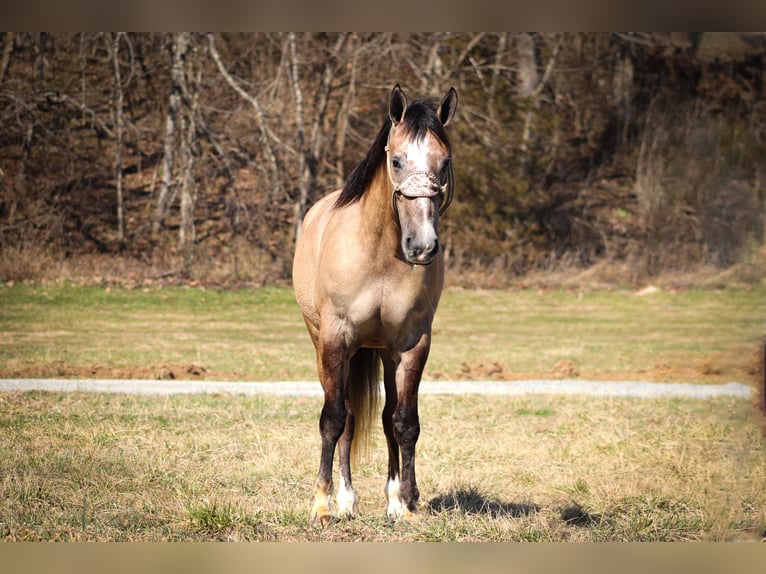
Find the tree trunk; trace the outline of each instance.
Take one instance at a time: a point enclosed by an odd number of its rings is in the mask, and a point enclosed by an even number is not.
[[[14,32],[7,32],[5,35],[5,43],[3,49],[2,56],[0,56],[0,86],[3,82],[10,64],[16,35]]]
[[[357,65],[359,50],[354,46],[356,37],[356,33],[352,33],[349,45],[349,49],[353,50],[348,71],[348,86],[345,91],[338,115],[335,138],[336,156],[336,188],[342,187],[345,180],[344,165],[345,146],[349,122],[349,117],[354,107],[357,71]]]
[[[622,122],[621,138],[623,145],[627,140],[627,133],[629,129],[632,117],[632,108],[631,97],[633,89],[634,68],[633,63],[628,53],[620,51],[616,56],[613,85],[613,96],[615,106]]]
[[[533,35],[529,33],[522,33],[518,39],[518,75],[519,81],[517,89],[517,97],[528,100],[521,137],[520,150],[521,157],[519,177],[524,178],[528,176],[531,159],[529,149],[532,137],[533,123],[536,104],[533,97],[535,90],[539,83],[539,75]]]
[[[181,115],[182,121],[180,150],[181,180],[180,184],[181,200],[181,222],[179,230],[179,246],[184,255],[185,266],[188,270],[194,264],[194,247],[196,236],[194,217],[197,198],[197,188],[194,176],[194,149],[196,137],[199,89],[201,81],[201,66],[197,66],[195,71],[191,68],[196,62],[188,63],[188,70],[185,76],[182,86],[185,97],[184,111]],[[194,77],[193,92],[189,92],[185,78],[187,77]]]
[[[117,209],[117,237],[119,242],[123,244],[125,237],[123,182],[123,160],[124,98],[119,61],[119,46],[124,33],[118,32],[113,37],[110,50],[113,65],[114,93],[113,99],[114,103],[116,154],[116,165],[115,169]]]
[[[535,52],[535,41],[534,36],[530,33],[523,33],[518,36],[518,77],[517,96],[521,98],[526,98],[532,96],[539,83],[539,78],[537,58]]]
[[[501,32],[498,37],[497,49],[494,60],[494,68],[492,72],[489,89],[489,97],[488,108],[490,118],[495,122],[497,115],[497,104],[496,99],[497,89],[497,85],[500,78],[500,72],[503,59],[505,55],[509,33],[507,32]]]
[[[178,121],[184,75],[183,62],[188,49],[189,39],[189,33],[174,33],[172,37],[171,49],[172,53],[171,80],[171,89],[168,102],[168,108],[165,121],[165,128],[163,154],[161,166],[162,174],[153,224],[152,225],[152,233],[157,234],[163,226],[171,200],[171,195],[173,183],[175,138],[176,126]]]
[[[36,64],[37,72],[37,80],[42,82],[44,76],[45,62],[45,52],[47,40],[47,33],[43,32],[40,32],[37,37],[38,41],[38,56]]]
[[[528,107],[525,115],[520,147],[521,156],[519,176],[523,178],[529,177],[532,160],[530,149],[534,139],[534,121],[540,107],[540,96],[549,80],[555,66],[563,41],[558,41],[548,61],[542,77],[539,76],[537,58],[535,48],[535,41],[532,34],[525,33],[520,36],[518,49],[519,53],[519,85],[517,89],[517,95],[528,100]]]

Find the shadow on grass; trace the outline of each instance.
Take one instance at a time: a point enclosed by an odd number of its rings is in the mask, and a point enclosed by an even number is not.
[[[587,511],[575,501],[568,506],[564,507],[560,510],[561,517],[567,525],[585,528],[597,526],[601,524],[602,519],[601,515],[587,512]]]
[[[506,503],[490,499],[473,487],[449,491],[449,492],[431,499],[428,504],[429,511],[433,514],[455,511],[462,512],[468,515],[485,515],[494,518],[518,518],[537,513],[542,509],[537,503]],[[575,501],[568,505],[557,509],[564,523],[570,526],[585,528],[597,526],[601,523],[602,519],[601,515],[588,512]]]
[[[431,513],[439,513],[453,511],[461,511],[467,514],[480,515],[487,515],[493,518],[510,517],[519,517],[529,515],[540,511],[539,505],[532,503],[504,503],[489,499],[475,488],[471,487],[466,489],[458,489],[436,497],[429,501],[428,506]]]

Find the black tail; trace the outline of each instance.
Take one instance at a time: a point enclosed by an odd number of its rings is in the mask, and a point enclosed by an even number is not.
[[[380,389],[379,381],[380,361],[377,349],[362,348],[351,358],[349,376],[349,399],[354,417],[354,436],[351,448],[351,460],[357,463],[362,452],[369,453],[369,437],[372,422],[375,418],[378,408]]]

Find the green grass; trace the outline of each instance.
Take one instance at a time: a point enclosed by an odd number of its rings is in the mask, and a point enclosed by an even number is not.
[[[310,527],[307,519],[319,455],[318,398],[215,396],[150,397],[32,392],[0,395],[0,538],[5,540],[112,541],[220,540],[383,541],[660,541],[757,539],[766,527],[766,446],[749,401],[729,398],[710,400],[652,400],[530,396],[520,398],[423,396],[421,403],[422,434],[417,448],[422,517],[417,523],[388,523],[383,494],[386,466],[384,440],[376,428],[371,455],[353,469],[360,504],[358,517],[321,530]]]
[[[766,288],[747,290],[705,290],[637,296],[629,292],[446,291],[434,322],[434,341],[425,377],[432,379],[503,378],[574,376],[608,379],[635,378],[666,381],[722,382],[747,378],[766,322]],[[231,379],[236,380],[310,380],[316,378],[313,350],[291,290],[282,288],[229,291],[186,288],[132,290],[91,287],[18,285],[0,288],[0,376],[37,376]]]
[[[116,377],[142,375],[149,378],[160,376],[170,364],[177,372],[177,379],[187,374],[182,367],[192,365],[204,367],[205,372],[234,379],[253,378],[268,380],[302,378],[309,376],[311,346],[299,311],[289,290],[283,289],[242,290],[233,292],[196,289],[175,289],[144,291],[62,286],[58,287],[15,287],[0,290],[0,361],[18,369],[34,364],[45,375],[44,365],[50,365],[48,376],[56,376],[57,368],[66,376],[70,370],[76,376],[87,376],[89,370],[116,370]]]
[[[766,326],[766,289],[748,291],[732,290],[713,291],[661,292],[646,296],[637,296],[630,292],[598,292],[582,293],[558,291],[539,294],[533,291],[453,291],[446,293],[435,321],[434,349],[429,364],[430,372],[449,377],[481,370],[482,365],[499,364],[506,378],[529,375],[549,376],[563,360],[569,362],[574,373],[584,377],[616,379],[627,377],[685,381],[721,380],[742,377],[742,369],[752,364],[753,355]]]

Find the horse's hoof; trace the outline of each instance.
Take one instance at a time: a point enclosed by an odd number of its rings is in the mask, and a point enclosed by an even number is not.
[[[403,516],[404,512],[404,507],[398,499],[393,499],[395,500],[390,501],[387,508],[387,518],[391,521],[396,521]]]
[[[322,515],[315,515],[311,517],[310,522],[311,526],[322,528],[322,529],[328,527],[332,523],[334,519],[331,514],[324,514]]]
[[[334,519],[326,505],[321,505],[313,509],[310,516],[310,525],[317,527],[324,528],[330,525]]]
[[[401,517],[402,520],[407,523],[419,523],[422,519],[423,516],[418,509],[412,510],[405,508],[403,515]]]
[[[356,515],[356,511],[344,511],[342,512],[337,512],[337,520],[350,520],[354,519]]]
[[[387,518],[391,523],[395,523],[399,522],[407,524],[417,523],[421,521],[422,515],[418,509],[411,510],[403,506],[393,509],[389,507],[387,514]]]

